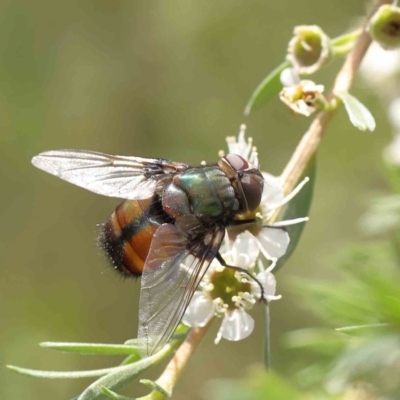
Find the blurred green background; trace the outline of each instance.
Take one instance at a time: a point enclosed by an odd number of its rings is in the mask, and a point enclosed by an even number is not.
[[[280,173],[310,121],[302,117],[293,117],[277,99],[245,119],[242,112],[251,93],[262,78],[282,60],[294,25],[318,23],[332,37],[344,33],[365,11],[365,0],[332,2],[318,0],[242,1],[159,0],[147,1],[98,0],[94,1],[3,0],[0,5],[0,144],[1,204],[0,259],[1,363],[40,369],[63,370],[87,369],[111,366],[119,359],[96,358],[62,354],[40,349],[36,343],[48,340],[120,343],[136,335],[137,309],[140,282],[120,279],[108,266],[96,246],[97,224],[106,220],[120,201],[101,197],[63,182],[32,167],[29,160],[40,151],[65,148],[87,149],[118,154],[168,158],[195,164],[203,160],[216,161],[218,150],[225,149],[225,136],[237,134],[240,124],[245,122],[259,152],[262,169],[275,174]],[[289,330],[315,324],[315,319],[299,303],[297,293],[290,289],[290,280],[302,276],[336,279],[329,260],[347,243],[359,240],[358,220],[366,208],[367,195],[383,186],[380,175],[381,150],[390,140],[390,129],[386,122],[385,107],[358,82],[353,92],[361,96],[376,118],[378,126],[374,134],[360,132],[350,125],[342,109],[334,119],[319,151],[318,177],[310,221],[295,255],[278,274],[278,291],[284,298],[272,305],[272,353],[274,366],[283,373],[294,355],[280,346],[280,336]],[[175,391],[174,399],[186,399],[190,390],[192,400],[200,399],[202,383],[214,377],[240,377],[248,365],[261,361],[263,321],[260,307],[254,313],[257,322],[255,333],[242,342],[213,344],[218,323],[214,326],[186,369]],[[30,399],[68,399],[80,393],[91,381],[48,381],[22,377],[0,368],[0,398],[9,400]],[[341,62],[335,62],[315,78],[328,88]],[[130,386],[130,395],[144,395],[148,390],[139,384]],[[159,369],[145,376],[155,378]]]

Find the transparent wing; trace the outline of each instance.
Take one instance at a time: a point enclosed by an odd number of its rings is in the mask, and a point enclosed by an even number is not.
[[[150,197],[156,188],[157,182],[168,174],[179,172],[187,169],[189,165],[164,159],[150,159],[137,157],[115,156],[97,152],[76,150],[58,150],[41,153],[32,159],[32,164],[38,168],[69,182],[98,194],[127,199],[144,199]]]
[[[217,227],[211,232],[206,244],[202,242],[191,246],[187,239],[175,225],[169,224],[163,224],[154,235],[150,250],[143,271],[140,296],[139,325],[138,336],[143,354],[148,355],[156,353],[167,343],[181,320],[194,292],[212,260],[216,255],[224,236],[224,230]]]

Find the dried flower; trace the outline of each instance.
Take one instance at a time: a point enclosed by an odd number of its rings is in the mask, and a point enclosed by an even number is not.
[[[380,90],[377,92],[382,95],[382,92],[398,92],[398,89],[394,87],[391,81],[400,71],[400,51],[385,51],[376,43],[372,43],[360,66],[360,74],[369,85]]]
[[[323,96],[324,86],[315,84],[314,82],[307,80],[302,80],[296,85],[284,87],[280,93],[280,99],[291,109],[294,114],[299,115],[309,116],[324,104],[326,103],[325,97]]]

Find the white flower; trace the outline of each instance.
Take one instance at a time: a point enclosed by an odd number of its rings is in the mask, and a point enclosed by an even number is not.
[[[387,146],[386,147],[383,152],[384,159],[390,164],[400,166],[400,133],[399,133],[394,136],[394,137],[392,142]]]
[[[258,214],[253,216],[246,215],[245,218],[253,218],[257,216],[261,219],[263,227],[254,224],[253,228],[246,227],[257,240],[257,244],[260,251],[268,260],[275,261],[285,254],[290,240],[288,233],[282,228],[290,225],[307,221],[308,217],[291,220],[283,221],[267,226],[275,211],[294,197],[308,181],[309,179],[305,178],[289,195],[285,196],[280,178],[271,175],[265,172],[262,172],[264,179],[264,186],[262,198]],[[245,126],[242,124],[238,142],[231,137],[227,139],[229,151],[234,150],[243,157],[247,154],[253,155],[255,150],[249,153],[249,146],[253,143],[250,140],[246,143],[245,136]],[[244,230],[243,226],[235,227],[229,227],[229,232],[238,233]],[[252,245],[246,239],[246,237],[242,237],[244,249]],[[256,155],[257,162],[258,164],[258,158]]]
[[[388,109],[388,114],[389,120],[396,131],[400,132],[400,97],[398,97],[391,101],[391,102]]]
[[[254,329],[254,319],[246,312],[251,309],[258,300],[271,301],[282,297],[275,295],[276,281],[272,271],[278,258],[285,254],[289,243],[289,234],[281,227],[305,221],[309,218],[300,218],[288,221],[281,221],[271,225],[264,226],[269,221],[276,210],[295,196],[308,180],[307,177],[289,196],[284,196],[281,179],[263,172],[264,182],[264,188],[262,198],[257,217],[262,224],[243,225],[230,227],[225,242],[221,246],[220,251],[228,267],[223,267],[215,258],[212,262],[199,286],[199,290],[195,292],[182,320],[183,324],[193,327],[204,327],[214,315],[223,319],[215,341],[217,344],[222,338],[233,341],[237,341],[248,337]],[[229,152],[240,155],[258,167],[258,156],[251,139],[245,140],[245,126],[242,124],[237,141],[234,137],[227,138]],[[265,269],[259,257],[262,253],[271,263],[269,267]],[[230,233],[236,230],[235,239],[231,245],[228,237]],[[253,213],[242,217],[246,219],[253,219],[257,216]],[[239,267],[248,273],[235,270],[229,266]],[[243,227],[247,227],[250,231],[243,231]]]
[[[271,264],[265,271],[261,263],[258,267],[263,270],[256,275],[258,283],[245,274],[221,266],[215,259],[208,270],[200,285],[201,291],[196,291],[182,320],[185,325],[192,327],[204,327],[212,317],[216,316],[223,319],[215,341],[217,344],[222,338],[232,341],[237,341],[248,337],[254,329],[254,319],[247,313],[262,296],[261,283],[264,294],[264,300],[269,301],[276,300],[282,297],[275,295],[276,281],[272,273],[275,263]],[[254,267],[259,254],[259,250],[256,239],[250,233],[246,232],[237,236],[229,251],[222,255],[228,264],[247,269]]]
[[[393,86],[390,79],[400,72],[400,50],[392,51],[384,51],[377,43],[373,42],[369,49],[360,66],[360,73],[364,79],[368,84],[381,90],[384,89],[391,90]],[[387,85],[383,87],[382,85]]]

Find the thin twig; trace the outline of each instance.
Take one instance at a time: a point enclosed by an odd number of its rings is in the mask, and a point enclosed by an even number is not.
[[[172,394],[172,391],[184,368],[206,333],[213,320],[213,317],[206,326],[201,328],[195,328],[191,330],[186,339],[176,352],[174,356],[170,361],[159,378],[157,379],[156,384],[164,389],[168,393]],[[165,396],[161,393],[156,391],[152,393],[151,399],[163,399]]]
[[[302,175],[309,161],[316,151],[332,117],[336,110],[320,112],[310,126],[308,130],[302,138],[281,176],[283,183],[285,193],[289,193],[295,186]],[[368,17],[365,22],[363,30],[353,49],[346,59],[336,78],[330,97],[331,100],[335,97],[335,93],[346,92],[350,89],[360,64],[372,40],[369,34],[366,30],[369,19]],[[374,5],[371,11],[370,15],[371,17],[382,4],[390,4],[392,0],[377,0]]]

